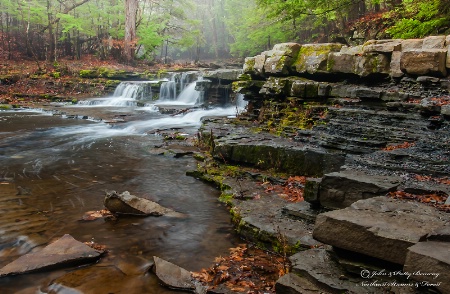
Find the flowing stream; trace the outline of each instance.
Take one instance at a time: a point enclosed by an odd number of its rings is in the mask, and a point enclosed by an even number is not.
[[[64,109],[86,114],[95,109],[96,114],[111,112],[117,114],[139,113],[134,120],[115,124],[89,119],[76,119],[52,115],[44,111],[4,111],[0,113],[0,268],[27,252],[39,250],[39,246],[55,240],[66,234],[70,234],[76,239],[83,242],[94,242],[106,246],[109,253],[96,264],[85,267],[71,268],[0,278],[0,293],[178,293],[160,286],[154,276],[146,272],[153,256],[158,256],[192,271],[197,271],[212,264],[215,257],[228,254],[228,248],[236,246],[238,239],[234,236],[227,209],[217,201],[219,192],[214,188],[186,175],[186,171],[195,169],[197,162],[191,157],[175,158],[168,156],[156,155],[155,148],[165,143],[157,131],[175,128],[194,135],[201,123],[200,118],[207,116],[233,116],[244,104],[231,106],[227,108],[195,109],[181,115],[163,115],[157,112],[157,102],[138,108],[135,102],[144,98],[141,90],[132,83],[123,86],[121,92],[105,99],[91,99],[75,107],[68,107]],[[134,195],[146,198],[185,214],[185,218],[157,217],[119,217],[117,221],[107,221],[103,219],[92,221],[81,221],[84,212],[102,209],[105,190],[128,191]],[[186,105],[186,100],[180,100],[180,105]]]

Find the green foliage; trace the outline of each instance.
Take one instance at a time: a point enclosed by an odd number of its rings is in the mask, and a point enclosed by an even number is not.
[[[428,35],[439,34],[442,28],[447,28],[450,24],[450,17],[448,13],[449,11],[442,10],[444,0],[424,0],[420,1],[404,0],[402,5],[394,10],[387,13],[386,17],[395,19],[394,25],[387,29],[387,32],[394,38],[417,38],[424,37]]]

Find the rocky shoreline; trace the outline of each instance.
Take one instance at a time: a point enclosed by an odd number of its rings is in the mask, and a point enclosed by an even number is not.
[[[204,121],[200,137],[217,165],[233,167],[239,171],[224,176],[224,170],[206,162],[193,175],[218,185],[230,207],[237,232],[259,246],[284,254],[289,253],[292,264],[292,272],[281,278],[276,286],[279,293],[422,293],[426,291],[449,292],[450,247],[448,226],[450,218],[449,145],[449,110],[450,104],[447,55],[450,37],[435,36],[419,40],[392,40],[370,41],[362,46],[347,48],[337,44],[280,44],[256,57],[247,58],[239,81],[233,83],[234,90],[244,95],[249,102],[248,113],[235,120],[223,119],[209,119]],[[286,184],[288,176],[306,176],[305,182],[297,184],[304,189],[304,202],[289,202],[284,192],[267,187]],[[290,246],[281,246],[281,239]]]

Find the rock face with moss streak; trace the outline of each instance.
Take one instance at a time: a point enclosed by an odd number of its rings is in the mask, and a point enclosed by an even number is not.
[[[328,57],[329,53],[334,52],[339,52],[343,45],[335,43],[327,43],[323,44],[306,44],[301,47],[297,58],[293,64],[293,68],[294,72],[301,73],[307,73],[311,74],[327,72],[327,65]]]

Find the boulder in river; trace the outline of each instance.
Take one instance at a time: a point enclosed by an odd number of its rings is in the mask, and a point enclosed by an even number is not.
[[[65,266],[70,266],[76,264],[80,264],[92,262],[98,259],[105,252],[94,249],[83,243],[76,240],[70,235],[67,234],[56,241],[50,244],[41,250],[37,252],[30,253],[22,256],[0,269],[0,277],[4,276],[21,274]]]
[[[143,216],[161,216],[165,215],[176,216],[181,216],[181,214],[174,211],[168,208],[162,206],[155,202],[142,198],[132,195],[128,191],[124,191],[123,193],[119,194],[115,191],[106,192],[106,196],[104,200],[104,204],[107,209],[112,212],[118,214],[140,215]]]

